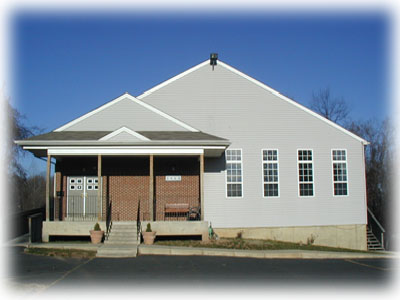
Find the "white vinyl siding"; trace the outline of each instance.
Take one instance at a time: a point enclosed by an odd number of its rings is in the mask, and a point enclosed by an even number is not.
[[[243,189],[242,184],[243,180],[242,167],[242,149],[231,149],[226,151],[226,184],[227,196],[228,198],[235,197],[243,197]]]
[[[263,197],[279,197],[279,177],[278,154],[278,150],[266,149],[262,151],[263,169]]]
[[[348,196],[348,186],[347,163],[347,155],[346,150],[332,150],[332,158],[333,184],[334,196]]]
[[[313,155],[312,150],[298,150],[298,158],[299,192],[299,197],[307,197],[314,196],[314,188]]]
[[[226,158],[205,157],[204,190],[204,219],[212,223],[213,227],[218,228],[301,226],[318,226],[348,224],[366,224],[367,215],[365,195],[365,182],[363,144],[343,132],[285,101],[281,101],[274,93],[269,92],[218,64],[213,71],[209,63],[169,84],[142,97],[141,100],[152,105],[201,131],[228,139],[232,145],[227,149],[242,149],[242,198],[227,198]],[[264,198],[261,149],[278,149],[279,171],[279,197]],[[332,163],[331,153],[333,149],[347,149],[347,170],[352,172],[348,178],[348,187],[349,195],[337,197],[333,195]],[[313,179],[314,197],[299,197],[299,182],[297,149],[313,149]]]

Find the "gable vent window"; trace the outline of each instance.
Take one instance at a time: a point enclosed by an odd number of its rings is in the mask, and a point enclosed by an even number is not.
[[[227,197],[242,197],[243,193],[242,192],[242,184],[243,180],[242,173],[242,149],[231,149],[226,151],[226,175],[227,193]]]
[[[348,196],[348,187],[347,164],[347,157],[346,150],[332,150],[332,160],[333,176],[333,180],[334,196]]]
[[[314,185],[313,162],[313,154],[312,150],[298,150],[298,163],[299,185],[299,196],[303,197],[307,197],[314,196]]]
[[[278,154],[278,150],[262,150],[263,168],[263,189],[264,197],[279,197],[279,187]]]

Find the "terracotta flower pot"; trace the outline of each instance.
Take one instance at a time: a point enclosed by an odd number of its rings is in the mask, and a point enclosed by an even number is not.
[[[93,244],[97,244],[101,242],[104,234],[104,231],[100,231],[90,230],[90,233],[91,241]]]
[[[153,244],[156,236],[156,232],[142,232],[144,243],[145,245],[149,245]]]

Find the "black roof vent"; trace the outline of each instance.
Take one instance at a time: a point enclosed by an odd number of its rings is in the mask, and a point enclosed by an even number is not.
[[[217,65],[218,55],[217,53],[211,53],[210,56],[210,64],[213,68],[214,71],[214,66],[216,66]]]

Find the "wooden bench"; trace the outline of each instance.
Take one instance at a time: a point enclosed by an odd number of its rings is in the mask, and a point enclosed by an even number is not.
[[[167,203],[166,205],[165,203],[164,214],[164,219],[165,221],[165,217],[172,218],[176,218],[177,221],[180,218],[187,218],[187,217],[189,213],[189,204],[187,203]]]
[[[164,212],[167,213],[188,213],[189,211],[189,204],[187,203],[167,203],[166,205],[165,203],[165,208]]]

